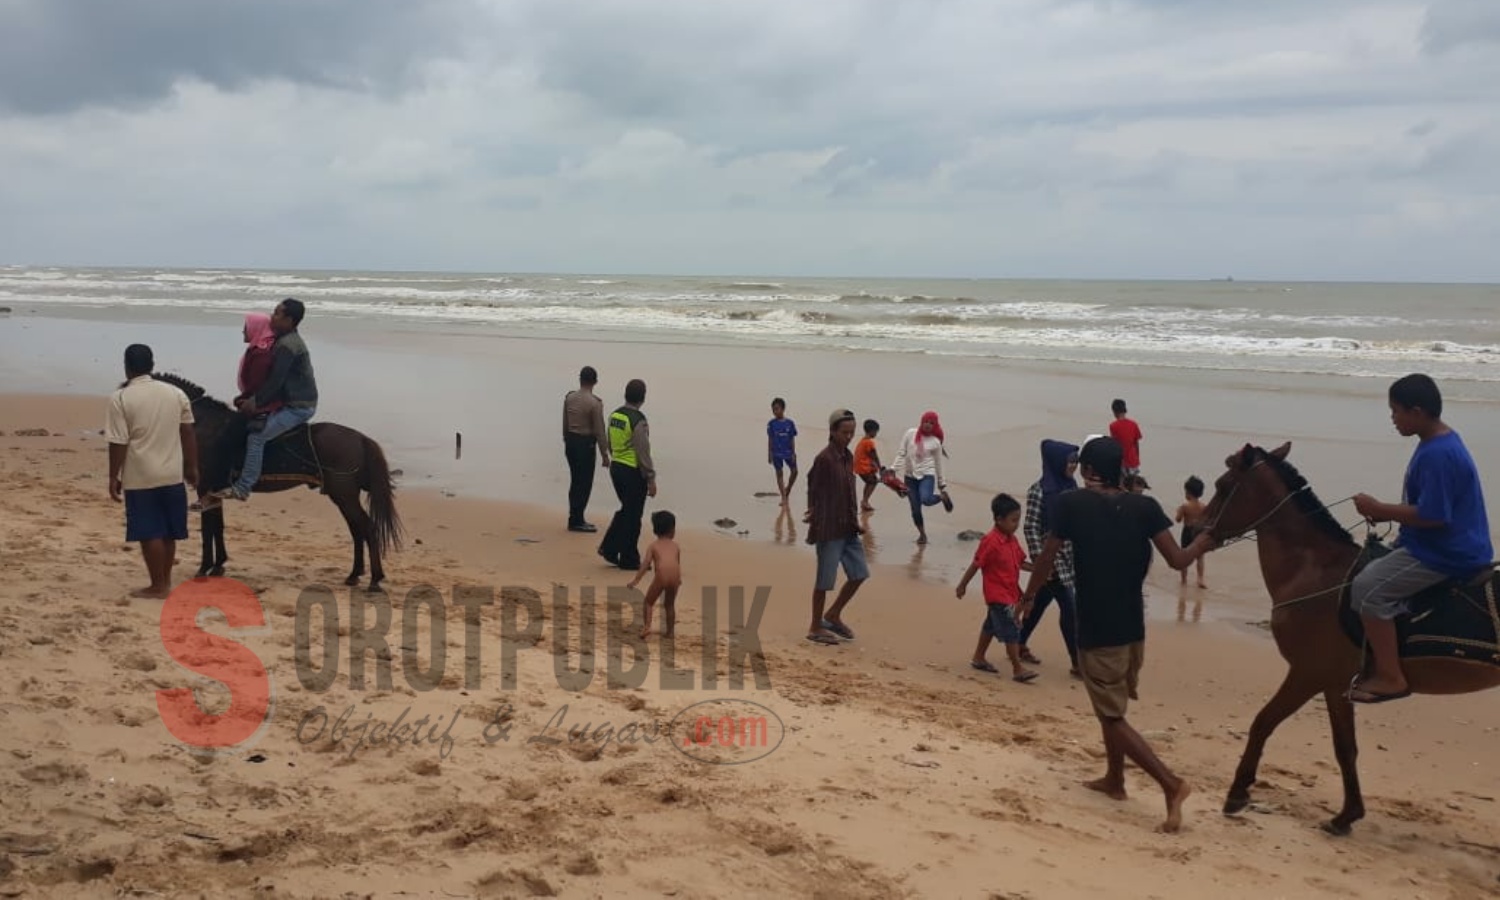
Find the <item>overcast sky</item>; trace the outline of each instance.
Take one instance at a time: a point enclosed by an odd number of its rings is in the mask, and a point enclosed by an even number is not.
[[[1245,0],[87,0],[0,0],[0,263],[683,273],[1115,277],[1200,277],[1500,281],[1500,0]]]

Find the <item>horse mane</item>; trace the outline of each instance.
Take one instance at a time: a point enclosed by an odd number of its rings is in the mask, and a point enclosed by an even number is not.
[[[1306,478],[1287,460],[1275,457],[1261,447],[1254,447],[1256,460],[1264,462],[1276,473],[1293,497],[1293,502],[1303,515],[1331,539],[1357,547],[1356,542],[1345,527],[1340,524],[1311,488]]]
[[[171,385],[182,391],[188,398],[191,403],[204,402],[228,409],[228,405],[208,394],[204,388],[182,376],[172,373],[151,373],[154,379]]]

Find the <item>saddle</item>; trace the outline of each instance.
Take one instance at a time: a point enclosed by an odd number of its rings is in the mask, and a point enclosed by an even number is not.
[[[322,488],[322,471],[312,439],[313,430],[317,423],[300,425],[268,442],[265,447],[262,470],[258,485],[267,486],[286,484],[304,484],[312,488]],[[244,463],[245,448],[242,441],[233,461],[230,482],[237,476]]]
[[[1496,603],[1500,590],[1500,572],[1492,566],[1476,577],[1467,581],[1452,579],[1421,592],[1409,600],[1410,612],[1397,618],[1396,623],[1401,658],[1456,658],[1500,666],[1500,606]],[[1339,615],[1342,631],[1357,646],[1364,646],[1365,636],[1361,618],[1351,608],[1351,586],[1345,586],[1340,597]],[[1349,582],[1372,561],[1393,551],[1377,537],[1370,535],[1349,577]]]

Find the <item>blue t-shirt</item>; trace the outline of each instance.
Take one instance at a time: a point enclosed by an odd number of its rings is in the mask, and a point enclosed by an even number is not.
[[[1415,506],[1420,520],[1445,523],[1437,528],[1401,527],[1400,542],[1418,562],[1435,571],[1454,577],[1468,577],[1489,565],[1494,558],[1488,521],[1476,465],[1459,435],[1451,432],[1419,443],[1408,466],[1404,488],[1404,503]]]
[[[772,419],[768,423],[767,432],[771,442],[771,450],[773,458],[785,460],[792,458],[794,454],[793,447],[793,440],[797,435],[797,431],[794,421],[788,418]]]

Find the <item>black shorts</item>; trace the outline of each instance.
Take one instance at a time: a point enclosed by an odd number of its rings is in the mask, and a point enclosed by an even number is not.
[[[154,488],[123,491],[126,517],[126,541],[131,542],[166,539],[187,540],[188,502],[185,483]]]

